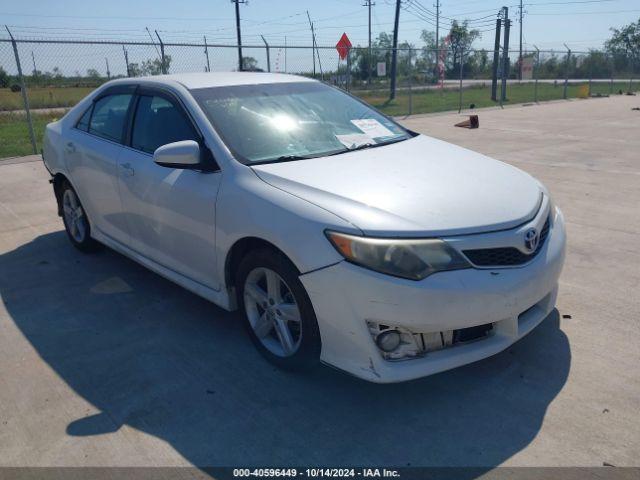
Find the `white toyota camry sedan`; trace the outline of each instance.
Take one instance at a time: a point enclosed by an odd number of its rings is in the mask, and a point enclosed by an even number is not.
[[[58,121],[47,125],[43,155],[68,236],[72,244],[86,253],[104,244],[227,310],[239,309],[255,346],[270,361],[286,369],[305,369],[322,362],[373,382],[394,382],[417,378],[476,361],[504,350],[539,324],[554,309],[565,250],[564,220],[545,187],[531,176],[507,164],[409,130],[346,93],[319,82],[297,76],[259,73],[205,73],[122,79],[105,83]]]

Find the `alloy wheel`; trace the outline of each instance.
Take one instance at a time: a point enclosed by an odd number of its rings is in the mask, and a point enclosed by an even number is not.
[[[301,316],[300,311],[291,290],[284,280],[273,270],[263,267],[254,268],[247,276],[244,285],[244,301],[246,313],[250,324],[256,336],[265,348],[275,355],[282,357],[287,357],[295,354],[299,347],[302,339]]]
[[[76,242],[81,243],[84,241],[86,235],[87,229],[86,217],[75,192],[69,188],[64,191],[63,198],[63,212],[66,224],[70,234]]]

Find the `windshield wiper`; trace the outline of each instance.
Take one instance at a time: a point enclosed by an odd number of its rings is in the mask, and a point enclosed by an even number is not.
[[[409,139],[407,138],[403,138],[380,143],[368,143],[362,144],[352,148],[346,148],[330,154],[326,156],[331,156],[361,150],[372,148],[375,148],[392,144],[400,142]]]
[[[283,161],[288,161],[303,160],[313,158],[313,156],[297,155],[283,155],[272,161],[285,162]]]
[[[256,165],[274,163],[293,161],[310,159],[318,157],[320,155],[298,155],[292,154],[290,155],[284,155],[274,158],[256,161],[252,161],[249,165]]]
[[[350,148],[346,148],[336,151],[319,153],[307,155],[296,155],[298,154],[283,155],[275,158],[250,162],[250,165],[255,165],[293,161],[311,159],[321,157],[337,155],[354,151],[379,147],[406,140],[409,138],[402,138],[381,143],[370,143],[362,144],[356,147]]]

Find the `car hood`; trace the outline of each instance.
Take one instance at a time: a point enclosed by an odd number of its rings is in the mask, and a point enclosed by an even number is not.
[[[368,235],[395,236],[436,236],[474,233],[512,228],[532,218],[540,206],[542,191],[540,184],[528,174],[514,167],[472,151],[432,138],[420,135],[410,139],[386,146],[313,159],[258,165],[252,167],[258,176],[267,183],[319,206],[348,221]]]

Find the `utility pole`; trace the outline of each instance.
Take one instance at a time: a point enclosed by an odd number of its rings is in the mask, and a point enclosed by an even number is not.
[[[240,20],[239,3],[245,3],[246,0],[231,0],[232,3],[235,3],[236,27],[237,35],[238,61],[238,67],[239,71],[243,71],[243,59],[242,50],[241,33]]]
[[[368,73],[368,84],[371,85],[372,67],[372,49],[371,44],[372,46],[371,33],[371,10],[373,5],[372,0],[365,0],[364,6],[368,6],[368,59],[367,63]]]
[[[398,36],[399,18],[400,12],[401,0],[396,0],[395,16],[394,25],[393,43],[392,56],[391,73],[390,86],[390,95],[389,99],[392,100],[396,97],[396,85],[397,63],[397,50]]]
[[[32,51],[31,53],[33,65],[33,76],[36,77],[37,75],[37,71],[35,59],[34,52]]]
[[[107,78],[110,79],[110,72],[108,58],[105,57],[106,67]]]
[[[492,70],[492,75],[491,98],[493,101],[497,101],[497,79],[499,67],[500,55],[500,45],[501,25],[502,21],[499,13],[496,23],[495,39],[494,48],[494,52]]]
[[[440,6],[440,1],[436,0],[436,4],[434,5],[436,9],[436,29],[435,38],[436,52],[436,57],[439,58],[439,26]]]
[[[520,23],[519,30],[519,58],[518,79],[522,81],[522,64],[523,60],[522,51],[523,27],[523,0],[520,0],[519,9],[519,25]]]
[[[313,68],[313,75],[315,79],[316,71],[316,42],[315,38],[314,25],[312,21],[311,20],[308,10],[306,11],[312,35],[312,46]]]
[[[441,3],[440,5],[440,0],[436,0],[436,4],[434,5],[436,9],[436,29],[435,36],[436,58],[436,67],[435,69],[436,75],[439,75],[439,63],[440,59],[439,40],[439,23],[440,9]]]
[[[509,73],[509,45],[510,25],[510,21],[508,17],[508,7],[504,7],[504,23],[505,27],[504,30],[503,61],[502,71],[501,94],[501,101],[506,101],[506,92],[507,80]]]

